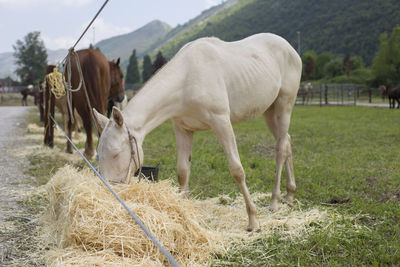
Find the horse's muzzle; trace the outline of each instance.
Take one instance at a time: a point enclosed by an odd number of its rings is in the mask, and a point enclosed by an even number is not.
[[[119,102],[119,103],[123,101],[124,99],[124,94],[120,93],[114,98],[114,101]]]

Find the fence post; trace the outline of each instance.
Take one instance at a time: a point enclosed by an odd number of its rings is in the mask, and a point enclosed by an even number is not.
[[[320,83],[319,88],[320,89],[319,92],[320,108],[322,105],[322,83]]]
[[[343,86],[343,85],[341,85],[341,102],[343,106],[344,104],[344,96],[343,89],[344,91]]]
[[[358,93],[354,87],[353,88],[354,102],[355,107],[357,104],[357,95]]]
[[[369,97],[369,103],[372,103],[372,90],[370,87],[368,91]]]
[[[328,105],[328,86],[329,85],[325,84],[324,96],[325,100],[325,104]]]

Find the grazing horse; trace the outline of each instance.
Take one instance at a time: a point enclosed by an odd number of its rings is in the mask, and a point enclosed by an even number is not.
[[[395,101],[397,101],[397,107],[399,110],[400,104],[400,88],[395,88],[390,84],[386,84],[388,85],[382,85],[378,87],[381,89],[381,93],[383,96],[386,95],[388,96],[389,102],[389,108],[395,108]]]
[[[276,160],[277,168],[270,210],[277,210],[280,199],[280,181],[283,164],[286,164],[287,186],[286,202],[291,205],[296,189],[292,159],[290,137],[288,133],[291,115],[300,83],[302,64],[299,56],[286,40],[274,34],[262,33],[234,42],[225,42],[215,38],[202,38],[185,45],[158,73],[154,75],[130,101],[122,112],[114,106],[111,120],[95,111],[96,124],[101,134],[97,150],[99,156],[100,172],[108,181],[123,182],[143,164],[143,153],[142,144],[146,135],[156,127],[168,119],[172,119],[176,136],[178,159],[177,167],[180,190],[188,194],[193,132],[211,129],[215,131],[227,157],[230,172],[243,194],[249,221],[247,229],[251,231],[260,228],[256,216],[256,207],[251,199],[245,180],[245,173],[240,160],[232,124],[243,122],[263,114],[266,123],[276,140]]]
[[[108,99],[113,98],[122,102],[124,96],[123,75],[119,65],[120,60],[108,62],[106,58],[100,51],[92,49],[84,49],[77,52],[90,103],[89,106],[83,87],[78,91],[72,93],[72,110],[76,109],[83,121],[83,125],[86,132],[85,156],[91,159],[94,155],[94,151],[92,131],[92,117],[90,107],[94,108],[104,115],[107,110]],[[74,57],[71,57],[71,82],[72,88],[77,88],[79,84],[80,78],[77,66]],[[68,137],[71,138],[72,130],[72,122],[70,117],[68,125]],[[67,152],[72,153],[72,147],[70,143],[67,143]],[[68,77],[68,71],[65,71],[65,77]]]

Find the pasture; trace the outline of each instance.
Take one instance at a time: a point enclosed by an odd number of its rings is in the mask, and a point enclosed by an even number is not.
[[[288,209],[283,204],[280,209],[285,209],[287,213],[306,212],[316,208],[328,214],[327,220],[317,221],[306,224],[300,234],[281,234],[285,229],[290,227],[284,223],[278,227],[263,233],[240,246],[212,256],[209,263],[213,266],[250,266],[283,265],[287,266],[334,265],[366,265],[398,265],[400,261],[400,141],[400,111],[367,107],[331,107],[295,106],[290,131],[292,139],[293,158],[297,189],[294,207]],[[229,205],[241,195],[227,168],[227,160],[214,133],[209,131],[196,133],[194,138],[190,184],[191,198],[206,199],[219,196],[220,205]],[[240,156],[247,175],[247,184],[251,193],[259,192],[270,193],[273,187],[275,171],[274,147],[275,143],[262,118],[259,117],[248,122],[234,126]],[[176,185],[176,150],[172,124],[169,120],[149,134],[144,142],[145,166],[154,166],[161,162],[160,179],[173,179]],[[33,154],[28,157],[33,165],[27,172],[37,177],[39,184],[44,184],[67,159],[55,159],[51,153],[39,156]],[[267,196],[256,201],[258,208],[268,206],[271,198]],[[254,235],[243,228],[242,233],[244,237]],[[285,192],[285,180],[283,176],[281,190]],[[78,162],[74,165],[82,169],[82,163]],[[57,145],[64,150],[66,145]],[[38,121],[36,114],[32,119]]]
[[[22,104],[22,94],[20,93],[0,93],[0,106],[21,106]],[[33,106],[34,104],[34,99],[32,96],[28,96],[27,99],[27,105],[29,106]]]

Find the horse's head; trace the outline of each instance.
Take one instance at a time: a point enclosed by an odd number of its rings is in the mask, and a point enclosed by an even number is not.
[[[112,115],[110,119],[93,109],[94,113],[95,123],[98,129],[100,136],[98,144],[97,151],[99,158],[99,164],[100,174],[107,180],[115,182],[126,182],[128,177],[139,169],[143,161],[143,152],[140,140],[136,140],[134,133],[131,133],[126,125],[121,111],[117,108],[113,107]]]
[[[110,94],[110,98],[118,102],[121,102],[124,98],[124,82],[123,75],[122,71],[120,67],[120,58],[118,58],[117,61],[111,60],[113,61],[109,61],[111,83]]]

